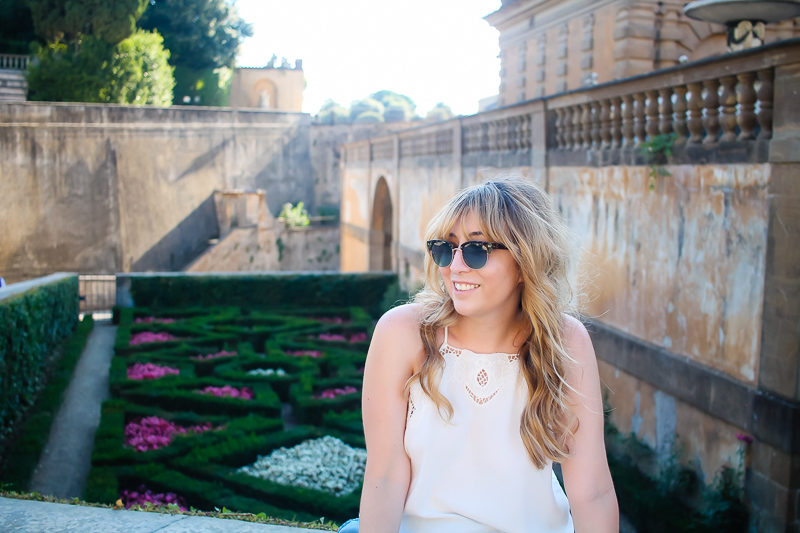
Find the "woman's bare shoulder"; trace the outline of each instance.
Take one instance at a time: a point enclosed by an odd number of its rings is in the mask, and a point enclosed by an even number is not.
[[[422,308],[420,304],[411,303],[398,306],[386,312],[379,320],[373,333],[372,341],[373,347],[379,348],[380,352],[400,355],[410,357],[414,357],[424,351],[420,333],[420,324],[422,316]]]
[[[581,363],[590,362],[595,362],[595,355],[590,336],[586,328],[582,322],[576,318],[570,315],[564,314],[564,322],[563,333],[564,345],[570,355]]]

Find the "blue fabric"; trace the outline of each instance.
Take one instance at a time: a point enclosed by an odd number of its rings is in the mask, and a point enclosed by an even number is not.
[[[358,533],[359,529],[359,518],[354,518],[356,519],[351,519],[342,524],[338,530],[338,533]]]

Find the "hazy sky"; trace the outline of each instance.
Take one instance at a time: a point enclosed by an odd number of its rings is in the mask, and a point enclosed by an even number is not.
[[[303,112],[315,113],[328,98],[346,106],[378,90],[389,89],[410,96],[417,105],[417,113],[423,116],[439,101],[448,104],[456,114],[468,115],[477,112],[479,99],[497,94],[499,85],[498,32],[482,18],[500,7],[500,0],[237,0],[237,5],[241,17],[252,24],[254,35],[244,41],[238,60],[238,66],[264,66],[273,54],[291,60],[302,59],[307,85],[304,94]]]

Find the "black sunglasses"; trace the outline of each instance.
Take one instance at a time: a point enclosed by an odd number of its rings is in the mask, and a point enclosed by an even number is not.
[[[481,269],[487,262],[490,252],[495,249],[508,249],[505,245],[496,242],[474,241],[467,241],[462,243],[458,246],[446,240],[441,239],[427,240],[427,245],[434,263],[440,267],[448,267],[452,262],[456,249],[460,249],[464,263],[471,269]]]

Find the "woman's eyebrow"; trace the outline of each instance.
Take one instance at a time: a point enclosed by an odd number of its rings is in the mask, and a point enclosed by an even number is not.
[[[468,234],[468,237],[480,237],[484,236],[483,232],[481,231],[473,231]],[[451,231],[448,237],[451,238],[456,238],[457,236],[452,232]]]

